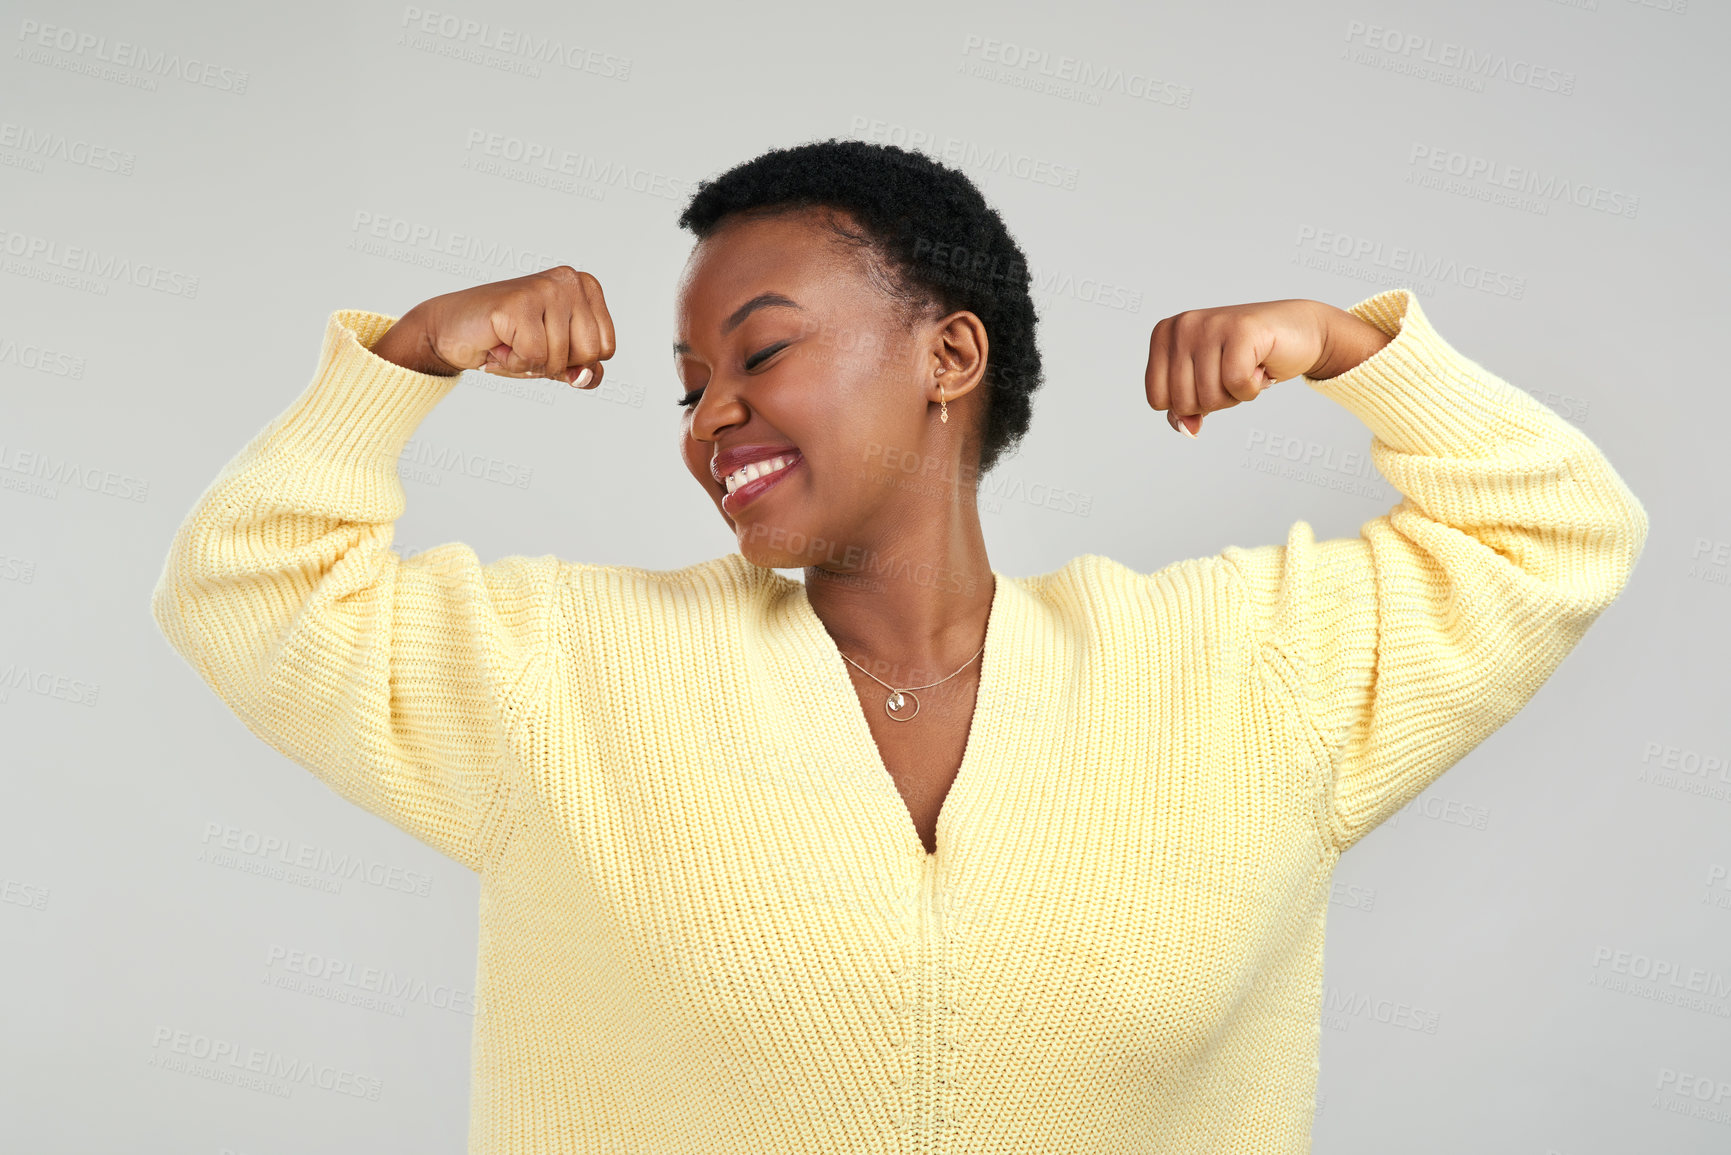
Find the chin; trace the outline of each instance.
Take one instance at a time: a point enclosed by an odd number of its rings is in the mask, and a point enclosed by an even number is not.
[[[804,555],[794,553],[788,546],[788,537],[798,540],[797,535],[782,535],[774,540],[760,535],[762,531],[749,522],[743,529],[737,525],[733,527],[737,535],[739,552],[749,561],[760,567],[779,569],[803,568],[809,563]]]
[[[747,516],[738,521],[728,520],[729,528],[735,532],[739,551],[750,562],[764,568],[787,569],[801,569],[824,559],[823,554],[835,552],[834,547],[826,544],[832,540],[822,529],[813,531],[785,522],[763,522]]]
[[[741,545],[740,552],[748,562],[759,568],[784,570],[791,569],[803,569],[806,563],[801,559],[785,556],[779,553],[753,550]]]

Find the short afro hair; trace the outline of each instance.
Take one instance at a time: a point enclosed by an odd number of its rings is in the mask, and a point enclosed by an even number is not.
[[[832,138],[769,151],[699,183],[677,223],[703,241],[732,213],[748,217],[807,207],[840,208],[852,216],[866,235],[855,235],[832,216],[830,226],[841,240],[866,248],[884,291],[910,321],[922,309],[936,308],[939,316],[965,309],[979,316],[989,336],[988,358],[982,379],[987,401],[978,472],[985,474],[1024,437],[1032,418],[1032,395],[1044,380],[1026,257],[998,214],[968,177],[922,153],[887,144]]]

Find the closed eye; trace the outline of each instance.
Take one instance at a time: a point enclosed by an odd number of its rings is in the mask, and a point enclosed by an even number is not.
[[[786,346],[790,342],[782,342],[761,350],[746,360],[745,365],[746,370],[751,371],[764,360]]]
[[[791,343],[784,341],[765,348],[754,354],[744,362],[744,368],[748,371],[753,370],[765,360]],[[703,389],[696,389],[686,393],[677,400],[677,404],[683,409],[695,405],[702,396]]]

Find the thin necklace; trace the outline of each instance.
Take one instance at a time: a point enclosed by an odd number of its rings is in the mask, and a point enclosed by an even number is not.
[[[950,675],[926,686],[897,688],[877,677],[843,653],[843,658],[891,691],[885,701],[886,713],[893,719],[899,721],[911,720],[919,712],[919,700],[911,690],[929,688],[952,678],[979,657],[984,648],[984,640],[980,649],[976,654]],[[896,713],[905,708],[910,701],[913,706],[912,712],[904,714]]]

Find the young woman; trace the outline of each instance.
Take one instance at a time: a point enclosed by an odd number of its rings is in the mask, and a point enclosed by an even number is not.
[[[1307,1150],[1316,1087],[1325,914],[1337,857],[1520,710],[1625,584],[1648,531],[1644,509],[1586,436],[1446,343],[1405,288],[1348,308],[1289,299],[1181,312],[1151,330],[1146,398],[1181,433],[1293,376],[1366,423],[1375,464],[1404,498],[1352,538],[1318,542],[1302,520],[1283,541],[1138,572],[1094,554],[1031,578],[991,569],[975,504],[979,480],[1026,431],[1042,371],[1024,254],[968,178],[913,151],[834,139],[770,152],[701,185],[679,221],[698,237],[679,288],[674,348],[684,464],[738,539],[738,552],[670,572],[516,556],[485,563],[459,542],[404,559],[390,547],[405,501],[396,458],[418,425],[468,368],[599,385],[616,338],[597,278],[566,267],[431,298],[400,318],[354,309],[331,314],[312,385],[227,465],[179,530],[153,600],[154,617],[175,647],[255,732],[349,798],[481,873],[480,963],[470,1150],[489,1152],[1297,1152]],[[597,474],[592,494],[630,500],[624,481]]]

